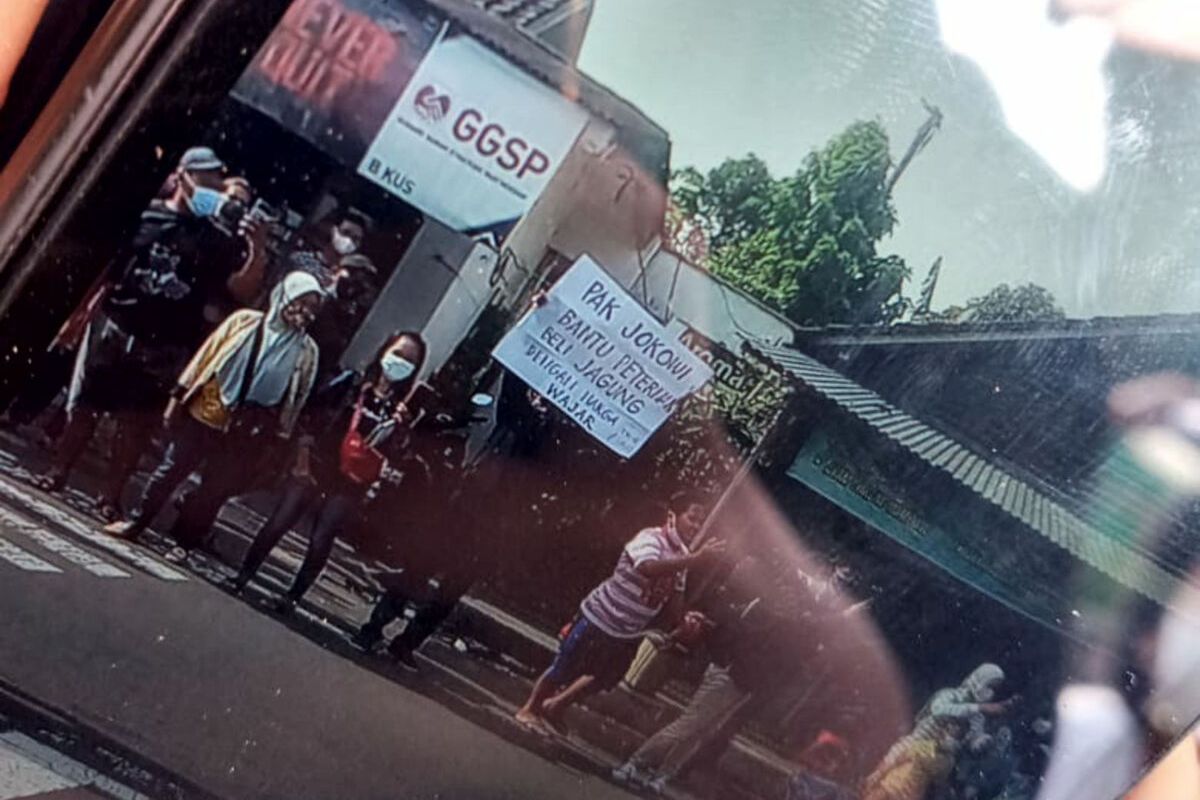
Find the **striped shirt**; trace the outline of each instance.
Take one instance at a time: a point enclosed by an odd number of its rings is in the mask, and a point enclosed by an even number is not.
[[[637,568],[647,563],[686,556],[690,552],[674,529],[665,526],[641,531],[624,548],[613,575],[586,597],[580,608],[582,615],[606,634],[618,638],[637,638],[643,635],[675,591],[682,590],[685,573],[681,572],[652,579],[641,574]]]

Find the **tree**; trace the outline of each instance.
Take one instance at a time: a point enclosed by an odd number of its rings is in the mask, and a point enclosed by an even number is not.
[[[673,202],[684,212],[697,221],[706,234],[710,249],[715,250],[742,241],[771,224],[771,196],[775,183],[765,163],[754,154],[738,159],[729,159],[705,175],[693,168],[685,168],[673,174],[670,189]]]
[[[1001,284],[984,295],[968,301],[958,316],[957,321],[975,323],[1022,322],[1063,319],[1065,314],[1049,291],[1042,287],[1030,283],[1012,288],[1006,284]]]
[[[878,122],[857,122],[807,157],[792,177],[774,179],[765,164],[754,155],[728,160],[705,175],[692,168],[679,171],[672,179],[673,203],[706,233],[710,255],[706,264],[716,274],[803,326],[839,323],[889,323],[903,314],[909,305],[900,292],[910,270],[898,256],[879,256],[878,243],[892,232],[897,220],[888,187],[893,165],[886,133]]]

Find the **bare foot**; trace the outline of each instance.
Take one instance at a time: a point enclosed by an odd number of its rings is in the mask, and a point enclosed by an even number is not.
[[[524,729],[528,732],[543,736],[550,735],[552,732],[541,717],[530,710],[526,708],[521,708],[514,716],[514,720]]]

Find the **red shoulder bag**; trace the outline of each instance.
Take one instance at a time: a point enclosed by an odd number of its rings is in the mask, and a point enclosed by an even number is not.
[[[342,440],[340,451],[340,470],[345,477],[358,485],[369,485],[378,480],[387,459],[376,449],[368,445],[358,430],[362,415],[367,388],[360,393],[348,430]]]

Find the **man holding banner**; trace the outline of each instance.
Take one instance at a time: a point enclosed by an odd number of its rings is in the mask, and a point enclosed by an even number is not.
[[[582,601],[577,618],[562,641],[555,661],[536,683],[526,704],[516,713],[516,721],[534,732],[544,732],[548,723],[584,696],[615,687],[627,670],[644,635],[662,618],[669,603],[681,601],[688,570],[717,560],[725,553],[725,542],[712,539],[693,551],[694,540],[702,529],[708,509],[706,503],[691,495],[681,494],[674,498],[663,525],[640,531],[623,549],[613,574]],[[700,619],[691,614],[684,624],[699,627]]]

